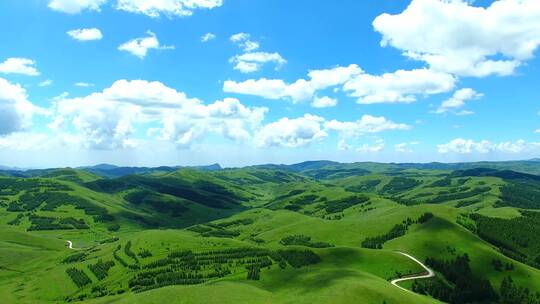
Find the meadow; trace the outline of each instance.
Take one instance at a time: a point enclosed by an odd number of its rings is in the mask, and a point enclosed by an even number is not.
[[[272,165],[225,169],[216,166],[197,168],[122,168],[107,166],[79,169],[70,168],[22,171],[0,171],[0,296],[4,303],[321,303],[540,303],[540,202],[537,195],[540,188],[539,163],[533,160],[527,164],[515,162],[456,164],[400,164],[309,162],[293,165]],[[390,280],[424,272],[422,266],[398,252],[407,253],[426,263],[437,274],[434,278],[403,281],[399,289]]]

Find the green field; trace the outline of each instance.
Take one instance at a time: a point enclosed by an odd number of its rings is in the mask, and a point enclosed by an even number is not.
[[[540,303],[540,271],[540,179],[536,162],[527,165],[522,162],[432,165],[357,163],[308,162],[291,166],[273,165],[220,170],[151,168],[109,171],[103,168],[34,170],[22,173],[4,172],[0,175],[0,295],[3,303],[310,303],[482,303]],[[389,280],[423,272],[423,267],[396,251],[405,252],[430,265],[437,272],[434,278],[402,282],[407,291],[392,285]],[[461,277],[466,274],[472,278],[466,285]]]

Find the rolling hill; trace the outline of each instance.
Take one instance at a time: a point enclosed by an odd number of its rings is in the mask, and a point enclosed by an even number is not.
[[[540,180],[534,160],[522,162],[455,164],[400,164],[309,162],[292,165],[266,165],[241,168],[123,168],[101,165],[89,168],[32,170],[0,176],[0,294],[6,303],[51,303],[66,302],[111,303],[154,303],[168,301],[172,303],[398,303],[538,303],[540,299],[540,225]],[[436,272],[436,277],[402,282],[407,292],[390,284],[391,279],[423,272],[421,266],[397,252],[407,253],[423,261]]]

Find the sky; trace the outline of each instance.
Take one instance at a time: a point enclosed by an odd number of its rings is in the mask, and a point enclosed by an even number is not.
[[[534,0],[349,0],[323,1],[301,0],[5,0],[0,2],[0,25],[3,30],[0,46],[0,165],[27,168],[78,166],[108,163],[126,166],[194,165],[218,163],[228,167],[270,163],[293,163],[310,160],[401,162],[448,162],[527,159],[540,156],[540,60],[537,55],[540,42],[540,1]]]

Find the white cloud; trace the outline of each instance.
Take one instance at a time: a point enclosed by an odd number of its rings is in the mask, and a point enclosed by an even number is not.
[[[75,40],[84,41],[101,40],[103,37],[102,33],[99,29],[95,28],[82,28],[80,29],[76,29],[68,31],[67,34]]]
[[[344,84],[345,83],[354,77],[365,72],[356,64],[351,64],[345,67],[338,66],[330,69],[314,70],[309,71],[308,75],[310,79],[310,84],[315,90],[319,90]]]
[[[258,128],[264,118],[267,108],[249,108],[241,104],[239,100],[232,98],[224,98],[206,106],[201,105],[188,111],[180,111],[172,112],[164,118],[163,128],[160,135],[162,139],[173,141],[180,146],[189,146],[193,141],[197,140],[209,132],[214,132],[237,142],[246,141],[252,138],[252,130]]]
[[[410,125],[400,123],[396,123],[381,116],[378,117],[369,115],[363,115],[359,120],[350,122],[334,120],[328,121],[324,123],[325,130],[338,132],[341,138],[356,138],[364,134],[371,133],[376,133],[393,130],[408,130],[412,127]]]
[[[260,48],[260,45],[258,42],[250,40],[250,34],[241,32],[231,36],[230,40],[243,50],[243,54],[233,56],[229,60],[230,63],[234,65],[234,69],[244,73],[250,73],[258,71],[267,63],[274,63],[276,66],[276,70],[280,69],[287,61],[278,53],[276,52],[271,53],[262,51],[254,52]]]
[[[322,108],[333,107],[337,105],[337,99],[328,97],[329,96],[325,96],[320,98],[316,96],[311,104],[312,107],[317,108]]]
[[[486,140],[482,140],[478,142],[470,139],[456,138],[445,144],[437,145],[438,152],[444,154],[449,153],[468,154],[475,153],[473,152],[484,154],[494,152],[498,152],[512,154],[535,152],[535,153],[540,152],[540,142],[527,142],[521,139],[514,142],[506,142],[494,143]]]
[[[156,135],[159,139],[171,141],[182,147],[190,146],[193,142],[202,138],[210,132],[218,134],[230,139],[240,141],[249,139],[252,130],[257,128],[263,119],[267,108],[249,108],[243,105],[236,99],[229,98],[206,105],[196,98],[188,98],[185,93],[176,91],[159,82],[150,82],[143,80],[118,80],[111,87],[84,97],[74,98],[61,98],[55,102],[55,119],[49,126],[61,135],[70,139],[72,143],[86,148],[101,149],[129,148],[137,145],[137,141],[133,138],[133,134],[138,127],[147,128],[148,124],[155,124],[160,125],[150,133]],[[64,130],[75,130],[70,132]]]
[[[275,122],[269,123],[256,132],[255,137],[255,144],[259,147],[285,147],[294,148],[308,145],[313,142],[324,140],[331,132],[337,132],[339,136],[338,149],[343,150],[349,150],[353,147],[346,143],[345,139],[353,139],[365,134],[372,134],[392,130],[408,130],[411,126],[395,123],[383,117],[377,117],[369,115],[364,115],[358,121],[350,122],[345,122],[334,120],[328,121],[322,117],[309,114],[306,114],[302,117],[292,119],[285,117]],[[359,151],[370,151],[375,152],[379,151],[384,147],[384,143],[377,141],[375,146],[364,145],[357,149]]]
[[[376,141],[372,144],[363,144],[355,148],[351,145],[346,143],[346,141],[342,139],[340,139],[338,143],[338,149],[342,151],[346,151],[353,150],[353,148],[356,152],[365,153],[376,153],[381,151],[384,150],[385,146],[384,140],[380,139],[374,140]]]
[[[0,73],[11,74],[21,74],[31,76],[36,76],[40,75],[39,71],[35,68],[35,61],[30,59],[24,58],[19,58],[16,57],[12,58],[7,58],[4,62],[0,63]]]
[[[357,148],[356,149],[357,152],[366,153],[376,153],[381,151],[384,149],[385,145],[384,141],[381,139],[377,139],[373,145],[365,144],[364,144]]]
[[[0,136],[24,130],[31,126],[33,114],[42,113],[42,109],[35,106],[29,101],[26,91],[24,88],[17,84],[13,84],[6,80],[7,79],[0,78]]]
[[[236,43],[244,41],[250,38],[250,35],[246,33],[241,32],[239,33],[238,33],[231,35],[230,39],[231,41]]]
[[[348,144],[344,139],[340,139],[337,146],[338,150],[343,151],[347,151],[352,149],[353,148],[352,145]]]
[[[472,111],[466,110],[462,110],[457,112],[456,111],[455,115],[460,116],[465,116],[474,114],[474,112]]]
[[[386,73],[380,76],[367,74],[354,63],[346,67],[338,67],[320,70],[313,70],[308,73],[309,80],[301,79],[289,84],[279,79],[250,79],[243,82],[224,81],[224,92],[252,95],[270,99],[291,99],[294,103],[313,99],[317,91],[342,85],[344,90],[351,96],[358,98],[358,103],[364,104],[379,103],[394,103],[399,102],[406,103],[415,101],[418,95],[429,95],[447,92],[453,89],[457,79],[450,74],[424,69],[408,70],[401,70],[391,73]]]
[[[402,142],[404,143],[395,144],[394,147],[395,151],[399,153],[411,153],[414,151],[409,147],[412,145],[416,145],[419,143],[417,142]]]
[[[513,74],[515,69],[524,62],[532,58],[540,43],[540,2],[536,0],[506,0],[494,1],[486,8],[471,6],[472,1],[462,0],[413,0],[405,11],[395,15],[383,14],[377,17],[373,23],[374,28],[383,35],[381,46],[391,46],[403,51],[404,55],[410,58],[426,62],[431,69],[463,76],[483,77],[490,75],[506,75]]]
[[[233,35],[230,38],[231,41],[235,43],[246,52],[252,52],[258,49],[259,49],[260,45],[258,42],[250,40],[250,34],[241,32]]]
[[[401,130],[408,130],[412,128],[408,124],[396,123],[382,116],[378,117],[370,115],[363,115],[358,121],[341,121],[335,120],[325,121],[323,130],[326,132],[338,132],[338,150],[352,150],[354,146],[346,142],[348,140],[353,140],[367,134],[373,134],[386,131]],[[382,140],[378,139],[374,145],[364,144],[354,150],[360,152],[380,152],[384,147],[384,143]]]
[[[456,91],[451,98],[443,102],[435,112],[435,113],[440,114],[445,113],[449,111],[453,111],[458,115],[463,115],[472,114],[472,112],[464,110],[457,112],[456,111],[464,106],[467,101],[473,100],[477,100],[483,97],[483,93],[479,93],[472,89],[468,88],[464,88]]]
[[[342,84],[355,75],[362,71],[357,65],[350,65],[347,67],[336,67],[331,69],[317,70],[313,70],[308,73],[310,80],[301,79],[289,84],[280,79],[270,79],[262,78],[257,80],[250,79],[243,82],[239,82],[228,80],[224,82],[223,88],[224,92],[251,95],[275,100],[280,99],[289,99],[295,103],[303,101],[312,100],[316,91],[321,90]]]
[[[216,37],[216,35],[210,32],[208,33],[204,34],[206,35],[201,36],[201,42],[207,42],[215,39]]]
[[[81,87],[90,87],[94,86],[94,84],[86,82],[78,82],[74,83],[74,86]]]
[[[28,151],[31,150],[42,150],[46,149],[50,146],[51,142],[51,138],[44,134],[39,133],[27,132],[16,132],[5,136],[0,136],[0,150]]]
[[[161,14],[165,15],[169,17],[176,16],[183,17],[192,15],[195,10],[202,9],[213,9],[222,6],[224,0],[158,0],[160,1],[152,0],[118,0],[116,5],[117,9],[133,13],[143,14],[155,18],[160,17]]]
[[[445,144],[436,145],[439,153],[449,153],[451,152],[463,154],[468,154],[474,151],[485,153],[489,152],[491,149],[491,143],[484,140],[480,142],[476,142],[472,140],[468,140],[461,138],[456,138]]]
[[[295,102],[303,101],[311,99],[313,96],[314,92],[308,82],[302,79],[292,84],[286,84],[283,80],[262,78],[258,80],[247,80],[243,82],[225,81],[223,88],[224,92],[251,95],[262,97],[268,99],[282,99],[287,98]]]
[[[118,47],[118,50],[126,51],[136,56],[141,59],[144,59],[150,49],[163,50],[170,49],[174,49],[174,46],[165,46],[161,45],[155,34],[151,31],[147,31],[148,36],[144,37],[136,38],[124,43]]]
[[[81,12],[85,10],[94,11],[100,11],[100,6],[107,2],[107,0],[50,0],[48,6],[48,7],[54,10],[70,14],[76,14]]]
[[[413,70],[399,70],[392,73],[387,73],[380,75],[359,74],[345,83],[343,90],[350,92],[350,96],[357,97],[360,104],[389,103],[408,103],[416,101],[417,95],[429,95],[447,92],[454,88],[456,80],[452,75],[442,72],[437,72],[427,69],[417,69]]]
[[[230,60],[231,63],[235,64],[234,69],[239,71],[243,73],[248,73],[255,72],[261,69],[264,64],[272,62],[276,64],[276,69],[281,68],[287,61],[278,53],[256,52],[251,53],[246,53],[232,57]]]
[[[296,118],[295,119],[283,118],[275,122],[269,123],[256,133],[255,138],[255,144],[259,147],[285,147],[294,148],[304,146],[316,141],[321,140],[327,137],[327,133],[322,128],[322,123],[324,122],[324,118],[308,114],[306,114],[302,117]]]
[[[40,87],[45,87],[49,86],[53,84],[53,81],[50,79],[45,79],[47,80],[42,81],[37,85]]]

